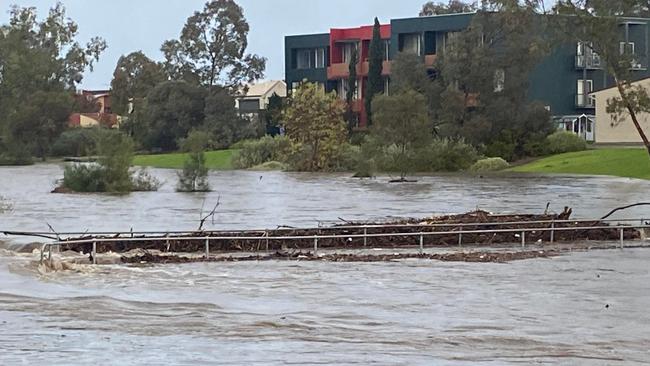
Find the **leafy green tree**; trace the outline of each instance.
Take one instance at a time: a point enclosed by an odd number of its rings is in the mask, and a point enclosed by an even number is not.
[[[650,155],[650,140],[639,122],[639,113],[650,112],[650,95],[647,89],[631,84],[634,80],[633,70],[642,60],[627,45],[622,50],[620,45],[626,45],[625,30],[620,25],[622,16],[636,16],[647,14],[649,2],[642,0],[610,1],[602,0],[582,1],[562,0],[555,7],[555,12],[564,15],[571,15],[567,17],[556,17],[560,28],[573,30],[562,34],[565,36],[560,38],[560,43],[569,40],[573,42],[582,42],[593,50],[601,59],[605,66],[607,73],[613,77],[619,95],[608,101],[607,111],[617,118],[622,118],[628,114],[631,120]]]
[[[30,155],[44,156],[48,151],[52,142],[63,130],[67,120],[67,113],[72,109],[74,102],[71,96],[82,79],[84,70],[91,68],[107,45],[101,38],[93,38],[83,46],[76,40],[79,26],[66,16],[65,9],[61,3],[56,3],[50,10],[46,18],[39,21],[34,7],[21,8],[17,6],[11,7],[9,23],[0,25],[0,134],[4,151],[0,155],[5,155],[10,160],[29,160]]]
[[[244,16],[242,8],[232,0],[210,0],[205,5],[204,10],[195,12],[187,21],[181,33],[179,40],[169,40],[163,44],[162,49],[166,59],[165,64],[166,69],[172,79],[176,80],[197,81],[206,86],[222,85],[229,88],[233,88],[262,78],[265,68],[266,60],[260,56],[247,53],[249,25]]]
[[[315,83],[303,83],[294,93],[283,113],[283,117],[288,137],[295,143],[305,148],[303,159],[305,168],[310,171],[326,170],[331,166],[339,153],[340,146],[346,139],[346,126],[344,118],[345,106],[335,93],[326,93]]]
[[[133,188],[130,171],[131,166],[134,154],[134,144],[132,139],[123,133],[116,133],[112,131],[105,131],[99,139],[97,145],[97,150],[99,155],[98,162],[103,169],[103,178],[107,192],[123,193],[130,192]]]
[[[201,87],[180,81],[170,81],[158,85],[150,92],[147,98],[146,117],[146,136],[143,142],[145,147],[161,149],[165,151],[173,151],[178,149],[177,141],[186,137],[191,130],[202,126],[205,118],[205,106],[206,90]]]
[[[462,137],[476,145],[487,145],[489,151],[499,151],[503,158],[515,158],[528,155],[532,140],[541,141],[554,130],[549,113],[539,104],[528,101],[529,74],[550,51],[548,40],[542,37],[547,27],[546,18],[538,16],[535,7],[503,3],[497,12],[481,12],[476,14],[469,28],[465,31],[451,35],[449,44],[438,62],[441,76],[436,82],[442,83],[443,92],[440,96],[439,127],[443,136]],[[500,148],[489,149],[491,144],[499,144]]]
[[[194,130],[181,143],[183,150],[187,152],[188,156],[184,164],[183,170],[178,173],[178,179],[177,191],[182,192],[205,192],[210,191],[210,186],[208,180],[208,171],[206,163],[205,150],[209,142],[209,135],[202,131]]]
[[[206,96],[205,109],[205,118],[202,129],[209,132],[212,138],[212,147],[217,148],[226,148],[234,143],[244,139],[258,137],[258,131],[261,126],[259,120],[250,121],[241,117],[235,107],[235,101],[226,88],[212,87]]]
[[[273,93],[269,99],[269,100],[265,113],[266,129],[266,133],[273,136],[280,134],[280,128],[282,117],[282,113],[284,106],[284,100],[277,93]]]
[[[166,81],[166,76],[161,65],[153,61],[140,51],[120,57],[113,75],[111,86],[112,108],[114,112],[120,115],[126,115],[134,112],[128,107],[139,108],[143,100],[152,89],[160,83]]]
[[[348,87],[346,95],[347,111],[347,117],[349,133],[352,133],[353,129],[356,124],[357,118],[353,110],[353,106],[354,98],[357,92],[357,76],[358,54],[356,47],[352,53],[351,58],[349,64],[349,68]]]
[[[438,1],[436,2],[430,1],[424,4],[419,14],[420,17],[427,16],[440,15],[473,12],[478,10],[475,2],[468,2],[460,0],[449,0],[447,4]]]
[[[374,99],[372,104],[374,119],[374,123],[371,129],[371,135],[378,143],[386,148],[393,148],[396,154],[392,154],[395,160],[393,165],[399,169],[402,181],[407,173],[412,171],[416,163],[416,151],[425,146],[431,141],[431,135],[421,132],[427,129],[429,122],[425,97],[411,89],[410,91],[401,91],[390,96],[378,96]]]
[[[382,92],[384,85],[382,74],[384,48],[384,44],[381,38],[381,26],[378,19],[375,17],[373,32],[373,36],[369,48],[369,67],[367,85],[365,100],[368,120],[368,125],[372,125],[372,99],[378,94]]]

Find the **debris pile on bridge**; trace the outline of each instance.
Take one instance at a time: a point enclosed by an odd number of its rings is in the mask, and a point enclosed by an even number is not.
[[[282,227],[277,229],[250,231],[199,231],[182,235],[169,235],[162,237],[128,236],[129,240],[119,241],[126,236],[111,237],[113,242],[97,241],[97,253],[113,252],[123,253],[136,249],[153,250],[165,253],[199,253],[205,251],[205,240],[189,240],[185,238],[209,237],[210,252],[279,252],[309,250],[314,247],[314,236],[323,235],[334,235],[339,237],[318,239],[318,249],[403,248],[420,246],[420,233],[439,232],[444,234],[423,236],[423,246],[428,247],[447,247],[458,246],[460,241],[463,245],[488,247],[521,242],[521,234],[517,232],[504,232],[498,230],[533,229],[541,230],[525,232],[525,243],[549,243],[553,234],[553,242],[570,243],[584,241],[609,241],[620,240],[620,231],[601,221],[586,222],[582,221],[569,221],[572,213],[571,209],[566,208],[561,214],[525,214],[497,215],[478,210],[464,214],[431,217],[422,219],[406,219],[384,222],[351,222],[327,227],[303,229]],[[71,243],[63,246],[62,250],[90,253],[92,245]],[[623,230],[624,240],[640,239],[640,233],[636,230],[631,228]],[[100,239],[108,237],[82,237],[73,239]],[[404,235],[388,236],[371,236],[375,234],[399,234]],[[571,227],[584,229],[562,230]],[[467,231],[484,231],[475,233],[467,233]],[[550,231],[551,225],[558,230]],[[300,239],[292,239],[288,237],[303,237]],[[254,239],[236,239],[241,237]],[[465,231],[461,238],[460,231]]]

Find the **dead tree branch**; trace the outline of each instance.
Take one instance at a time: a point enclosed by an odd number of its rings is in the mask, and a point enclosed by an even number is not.
[[[206,221],[207,220],[211,218],[214,225],[214,217],[216,213],[217,209],[220,205],[220,200],[221,196],[219,194],[216,204],[212,210],[209,214],[201,218],[200,223],[198,229],[198,231],[203,231],[203,228]]]
[[[638,203],[634,204],[617,208],[614,209],[608,213],[608,214],[601,218],[601,220],[604,220],[608,218],[614,214],[615,213],[622,210],[628,209],[633,207],[644,206],[650,206],[650,203]]]

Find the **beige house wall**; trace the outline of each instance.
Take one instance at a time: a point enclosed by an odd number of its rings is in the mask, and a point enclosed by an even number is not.
[[[617,88],[612,88],[594,93],[596,100],[596,116],[595,143],[642,143],[639,135],[628,113],[625,113],[616,119],[606,111],[608,100],[619,96]],[[636,115],[642,127],[646,134],[650,135],[650,114],[646,113]],[[632,85],[640,85],[650,90],[650,79],[644,79]]]
[[[80,118],[80,127],[87,128],[100,126],[100,122],[94,119],[87,116],[81,115]]]

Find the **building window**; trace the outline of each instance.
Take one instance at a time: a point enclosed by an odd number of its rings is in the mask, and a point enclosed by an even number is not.
[[[357,44],[355,43],[344,43],[342,46],[342,62],[348,64],[351,62],[353,53],[357,50]]]
[[[505,87],[505,70],[503,69],[496,69],[494,75],[494,92],[498,93],[503,91]]]
[[[621,55],[634,55],[635,53],[635,43],[633,42],[620,42],[619,46],[619,50]]]
[[[326,53],[324,48],[317,48],[315,51],[315,68],[325,68],[326,66]]]
[[[593,80],[588,80],[578,79],[577,82],[577,103],[576,103],[578,107],[592,107],[595,103],[595,97],[591,94],[593,91]]]
[[[310,67],[310,61],[312,53],[311,50],[307,49],[302,49],[297,51],[296,58],[296,68],[299,69],[309,69]]]
[[[419,33],[414,33],[412,34],[405,34],[401,35],[401,46],[400,51],[402,52],[409,53],[417,55],[421,55],[421,38]]]
[[[383,61],[386,61],[390,59],[389,57],[390,53],[390,40],[385,40],[383,41],[384,49]]]

